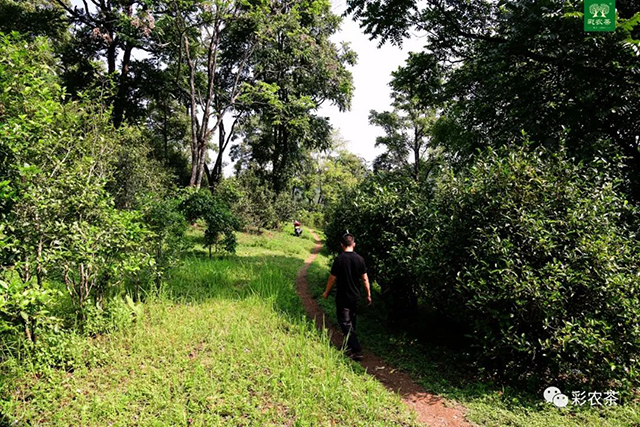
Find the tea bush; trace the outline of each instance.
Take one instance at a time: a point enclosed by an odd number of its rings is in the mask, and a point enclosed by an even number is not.
[[[562,379],[566,383],[621,387],[637,384],[638,356],[640,352],[640,245],[628,222],[635,210],[622,196],[618,166],[602,160],[591,164],[577,164],[562,151],[553,153],[524,146],[487,151],[467,173],[447,173],[439,183],[431,212],[413,250],[420,254],[414,263],[421,293],[456,320],[469,325],[472,339],[484,364],[505,376],[534,382]]]
[[[141,171],[125,170],[123,165],[142,162],[146,152],[138,130],[125,125],[116,129],[111,122],[111,113],[100,100],[101,93],[86,94],[75,100],[68,100],[55,71],[56,65],[48,43],[42,39],[24,40],[18,34],[0,35],[0,145],[2,177],[0,181],[0,336],[5,354],[27,354],[57,363],[64,359],[66,353],[57,346],[68,347],[66,336],[86,329],[99,330],[95,323],[99,317],[112,325],[129,318],[115,309],[122,298],[126,280],[155,265],[150,242],[154,233],[143,224],[143,212],[133,209],[142,199],[135,189],[144,188],[150,194],[156,170],[150,168],[145,179]],[[135,141],[141,148],[124,163],[120,154]],[[125,175],[136,181],[137,185],[119,185]],[[116,208],[116,198],[120,198],[123,206],[132,208],[127,210]],[[49,340],[53,347],[47,350]]]
[[[590,164],[577,163],[562,150],[553,153],[525,144],[480,154],[471,168],[460,171],[445,170],[428,190],[399,179],[369,179],[354,192],[343,199],[341,208],[332,213],[326,230],[328,241],[333,243],[346,228],[356,235],[357,251],[365,256],[382,288],[399,290],[401,295],[419,295],[445,319],[466,326],[479,365],[494,374],[535,388],[547,382],[612,387],[627,390],[638,383],[638,356],[640,352],[640,246],[631,221],[639,212],[622,197],[619,165],[600,161]]]
[[[424,216],[429,196],[423,192],[415,181],[403,175],[389,174],[376,174],[365,180],[355,189],[345,193],[333,209],[327,213],[325,230],[328,247],[337,253],[340,248],[340,238],[347,231],[355,235],[356,243],[356,251],[365,257],[370,278],[377,281],[383,292],[383,296],[388,303],[388,308],[396,314],[405,313],[416,304],[416,290],[411,286],[416,282],[415,270],[409,265],[417,254],[399,256],[402,248],[411,246],[422,225],[420,220]]]
[[[207,190],[188,190],[185,195],[179,206],[188,221],[194,222],[198,219],[202,219],[206,222],[206,226],[203,243],[209,250],[209,257],[213,247],[217,251],[223,251],[229,253],[234,253],[237,243],[235,232],[240,226],[239,222],[232,212],[230,207],[225,200],[219,197],[215,197]]]

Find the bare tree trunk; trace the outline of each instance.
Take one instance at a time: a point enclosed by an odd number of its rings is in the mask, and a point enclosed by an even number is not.
[[[207,149],[210,138],[221,126],[226,113],[233,108],[240,93],[241,79],[248,64],[248,60],[253,51],[253,47],[249,48],[235,66],[230,68],[229,82],[233,83],[226,90],[225,103],[219,106],[215,89],[220,85],[219,81],[227,81],[219,78],[220,66],[219,67],[220,44],[227,19],[236,19],[243,10],[237,6],[233,9],[223,9],[219,5],[215,12],[214,22],[203,31],[199,37],[200,48],[207,48],[206,60],[193,57],[190,48],[190,41],[183,21],[178,23],[178,30],[182,32],[181,61],[183,51],[186,63],[189,69],[189,87],[184,91],[189,95],[187,100],[191,123],[191,169],[190,186],[198,189],[202,186],[203,175],[207,175],[210,188],[220,180],[222,168],[222,159],[230,138],[225,138],[226,132],[222,132],[217,160],[212,171],[205,170]],[[195,77],[196,73],[203,75],[206,83],[206,88],[202,86],[196,87]],[[179,14],[180,10],[175,11]]]

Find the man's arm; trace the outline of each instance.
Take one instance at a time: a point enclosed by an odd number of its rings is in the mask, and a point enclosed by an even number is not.
[[[329,293],[334,285],[336,281],[336,276],[332,275],[331,274],[327,282],[326,289],[323,295],[324,299],[327,299],[329,295]]]
[[[361,276],[364,283],[364,285],[366,293],[366,301],[369,306],[372,302],[370,285],[367,273],[365,273]]]

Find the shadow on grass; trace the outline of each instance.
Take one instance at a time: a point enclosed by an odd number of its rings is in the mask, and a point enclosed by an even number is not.
[[[9,418],[1,413],[0,414],[0,427],[12,427],[16,425],[18,424]]]

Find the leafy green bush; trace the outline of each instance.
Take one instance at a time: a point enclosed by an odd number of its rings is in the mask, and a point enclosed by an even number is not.
[[[325,224],[323,212],[315,212],[304,209],[301,209],[295,214],[295,218],[302,222],[303,227],[311,227],[315,228],[320,229],[324,228]]]
[[[16,337],[22,338],[26,341],[32,343],[38,339],[41,331],[51,328],[57,328],[61,321],[51,311],[51,307],[62,292],[55,289],[41,287],[34,283],[25,283],[17,278],[12,278],[10,273],[6,273],[0,279],[0,343],[4,352],[16,352]]]
[[[223,251],[234,254],[237,243],[235,232],[239,227],[239,222],[233,214],[227,203],[223,200],[217,197],[213,197],[209,191],[204,189],[200,190],[188,190],[185,197],[179,205],[188,221],[193,222],[199,219],[203,219],[206,223],[206,228],[204,234],[204,244],[209,250],[209,257],[213,247],[217,251]]]
[[[621,195],[618,166],[599,161],[591,164],[575,164],[562,150],[556,153],[525,146],[486,152],[466,174],[447,174],[439,183],[431,214],[411,251],[420,254],[414,261],[421,292],[443,312],[451,314],[455,320],[470,325],[472,340],[480,350],[482,361],[507,377],[530,380],[535,383],[562,378],[566,383],[621,387],[637,383],[638,357],[640,353],[640,275],[640,244],[626,221],[635,211]]]
[[[225,179],[216,191],[216,196],[228,200],[234,216],[239,220],[241,226],[247,229],[259,229],[263,228],[274,229],[280,229],[282,223],[292,221],[298,206],[287,192],[278,194],[271,188],[269,183],[261,180],[252,170],[244,171],[239,178]]]
[[[59,84],[49,46],[42,39],[24,40],[15,34],[8,36],[0,35],[0,165],[3,175],[0,184],[0,339],[3,358],[10,355],[42,365],[68,366],[87,362],[88,352],[78,346],[81,333],[98,333],[130,324],[136,307],[123,300],[123,286],[126,280],[152,270],[154,262],[164,268],[167,263],[151,256],[156,248],[150,243],[160,230],[151,231],[143,224],[144,216],[140,211],[116,209],[116,199],[123,208],[139,208],[142,193],[153,193],[162,182],[156,166],[145,160],[147,150],[138,130],[125,126],[115,129],[111,122],[111,114],[97,94],[87,95],[78,100],[65,102],[66,94]]]
[[[83,332],[88,335],[93,336],[100,334],[112,332],[121,328],[126,328],[130,326],[136,318],[142,315],[142,310],[141,305],[135,304],[131,298],[127,295],[124,299],[119,296],[109,299],[103,308],[93,304],[87,310],[87,319],[83,327]]]
[[[415,282],[415,271],[411,268],[412,256],[405,258],[398,256],[399,248],[410,246],[420,225],[420,219],[424,214],[426,199],[415,180],[401,174],[379,174],[367,178],[356,188],[345,193],[342,197],[327,214],[325,230],[328,246],[335,252],[339,252],[341,236],[347,231],[355,235],[356,243],[356,251],[366,258],[369,276],[380,285],[390,310],[396,313],[410,313],[416,306],[416,293],[412,286]]]
[[[169,269],[173,267],[179,262],[181,253],[188,248],[188,244],[185,238],[187,223],[184,213],[180,210],[181,198],[177,197],[165,197],[158,199],[151,199],[146,202],[143,209],[143,220],[146,226],[151,232],[147,246],[153,260],[153,264],[135,280],[138,287],[137,291],[139,295],[139,284],[150,277],[156,286],[160,286],[162,278],[166,275]]]
[[[466,325],[471,342],[475,347],[474,359],[493,374],[536,387],[547,383],[628,389],[638,384],[638,355],[640,351],[640,278],[640,245],[629,220],[639,213],[622,196],[619,166],[600,161],[586,165],[576,163],[562,151],[552,153],[526,144],[480,154],[469,170],[444,172],[434,183],[433,192],[387,176],[367,180],[353,193],[343,199],[341,207],[332,213],[326,230],[328,241],[334,243],[346,228],[356,235],[357,248],[366,258],[383,289],[401,288],[400,295],[420,294],[426,303],[440,312],[443,319]]]

